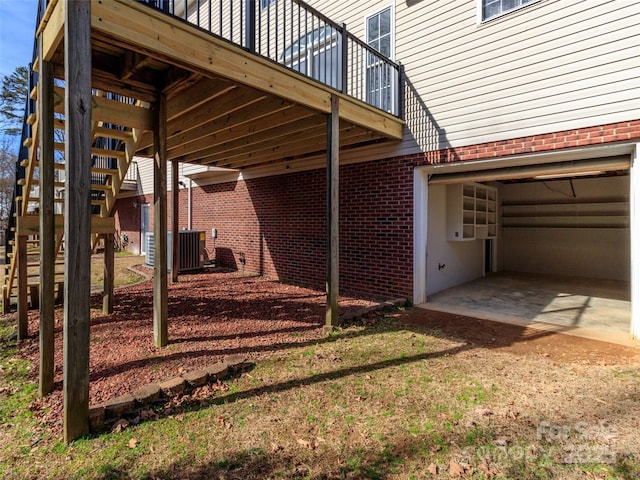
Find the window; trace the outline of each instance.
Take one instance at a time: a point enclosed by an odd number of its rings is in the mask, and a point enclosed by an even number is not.
[[[536,0],[481,0],[482,14],[482,20],[484,21],[501,15],[510,12],[528,4],[535,2]]]
[[[379,56],[369,53],[367,57],[366,68],[366,84],[367,102],[386,111],[394,111],[394,101],[395,71],[388,65],[381,61]],[[393,33],[392,8],[388,7],[366,18],[366,36],[367,44],[389,59],[393,57]]]
[[[342,80],[341,71],[342,64],[341,47],[341,37],[336,29],[329,25],[325,25],[303,36],[288,47],[283,54],[282,61],[292,69],[339,90],[341,89]]]
[[[278,0],[260,0],[260,10],[264,10],[268,8],[270,8],[268,7],[277,1]]]

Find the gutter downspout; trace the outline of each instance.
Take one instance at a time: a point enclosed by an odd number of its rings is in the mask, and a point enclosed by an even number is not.
[[[188,188],[188,230],[192,230],[192,179],[189,179]]]

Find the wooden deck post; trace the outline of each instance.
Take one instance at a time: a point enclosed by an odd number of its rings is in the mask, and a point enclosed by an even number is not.
[[[28,259],[27,250],[27,237],[23,235],[18,235],[16,239],[17,241],[17,285],[18,289],[17,294],[18,305],[17,306],[17,342],[25,340],[28,336],[28,304],[27,300],[28,292],[28,280],[27,263]]]
[[[168,301],[167,262],[167,160],[168,156],[167,149],[167,101],[165,95],[161,95],[154,109],[154,146],[155,150],[154,159],[154,281],[153,304],[154,336],[154,343],[159,347],[167,346],[168,340]]]
[[[54,101],[54,89],[53,66],[40,55],[39,62],[39,83],[38,96],[39,110],[38,114],[40,138],[39,189],[40,219],[40,265],[39,312],[40,316],[39,331],[39,395],[44,396],[53,391],[54,383],[54,347],[55,279],[56,245],[54,207]],[[39,35],[40,52],[43,52],[43,35]]]
[[[91,2],[65,0],[64,46],[65,52],[64,61],[66,86],[65,95],[65,187],[64,220],[65,249],[64,296],[64,441],[69,442],[88,432],[90,301],[91,219],[91,149],[92,145],[91,124],[92,101],[91,96]]]
[[[172,230],[172,240],[171,279],[172,283],[178,282],[179,264],[180,255],[179,248],[179,167],[179,162],[175,161],[172,164]]]
[[[326,327],[337,327],[339,315],[338,303],[339,285],[339,98],[335,95],[331,96],[331,112],[328,116],[327,127],[327,220],[326,279],[327,300],[326,307]]]
[[[104,234],[103,238],[104,244],[104,267],[103,290],[103,314],[109,314],[113,313],[114,295],[114,269],[115,265],[114,260],[115,251],[114,246],[114,234]]]

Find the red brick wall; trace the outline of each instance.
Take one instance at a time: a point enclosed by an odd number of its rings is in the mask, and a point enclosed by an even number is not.
[[[117,200],[115,208],[115,220],[116,236],[127,235],[129,243],[125,249],[128,251],[140,251],[140,222],[141,218],[139,205],[140,199],[136,197],[132,198],[125,198]]]
[[[445,163],[498,157],[519,154],[548,151],[565,148],[573,148],[615,142],[640,140],[640,120],[631,121],[577,129],[542,134],[499,141],[432,151],[412,155],[411,158],[423,160],[422,164]]]
[[[209,255],[216,258],[219,264],[323,289],[325,280],[326,217],[326,170],[305,172],[224,184],[204,186],[193,190],[193,229],[206,231]],[[342,167],[340,173],[340,291],[383,297],[412,296],[412,169],[401,160],[395,159]],[[181,216],[186,216],[186,195],[181,194]],[[214,243],[211,237],[211,228],[217,228],[218,237]],[[243,253],[246,264],[240,262]]]

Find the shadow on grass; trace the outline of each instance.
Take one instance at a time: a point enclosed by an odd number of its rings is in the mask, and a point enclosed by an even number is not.
[[[452,478],[448,474],[450,460],[465,469],[464,473],[453,478],[508,478],[523,480],[550,480],[558,477],[567,478],[611,478],[606,475],[588,475],[594,468],[601,472],[608,469],[608,474],[622,480],[638,480],[640,473],[640,468],[630,455],[618,455],[614,462],[606,465],[592,464],[567,464],[556,454],[533,453],[525,459],[508,453],[503,456],[498,449],[491,455],[494,436],[490,431],[486,431],[470,440],[465,430],[447,435],[447,445],[442,446],[442,439],[437,433],[403,434],[392,442],[384,440],[372,447],[363,448],[346,445],[339,449],[322,443],[312,450],[296,447],[275,446],[267,450],[258,446],[225,454],[221,453],[213,460],[203,461],[191,452],[185,454],[168,465],[149,470],[144,475],[132,474],[138,466],[135,458],[115,461],[102,467],[99,479],[119,479],[126,478],[206,480],[211,479],[239,480],[288,479],[309,479],[336,480],[340,479],[383,480],[390,478]],[[463,454],[448,452],[448,444],[467,452]],[[433,464],[438,472],[433,476],[427,468]],[[487,476],[483,475],[483,468],[496,470],[487,470]],[[442,456],[433,455],[437,451],[442,452]]]

